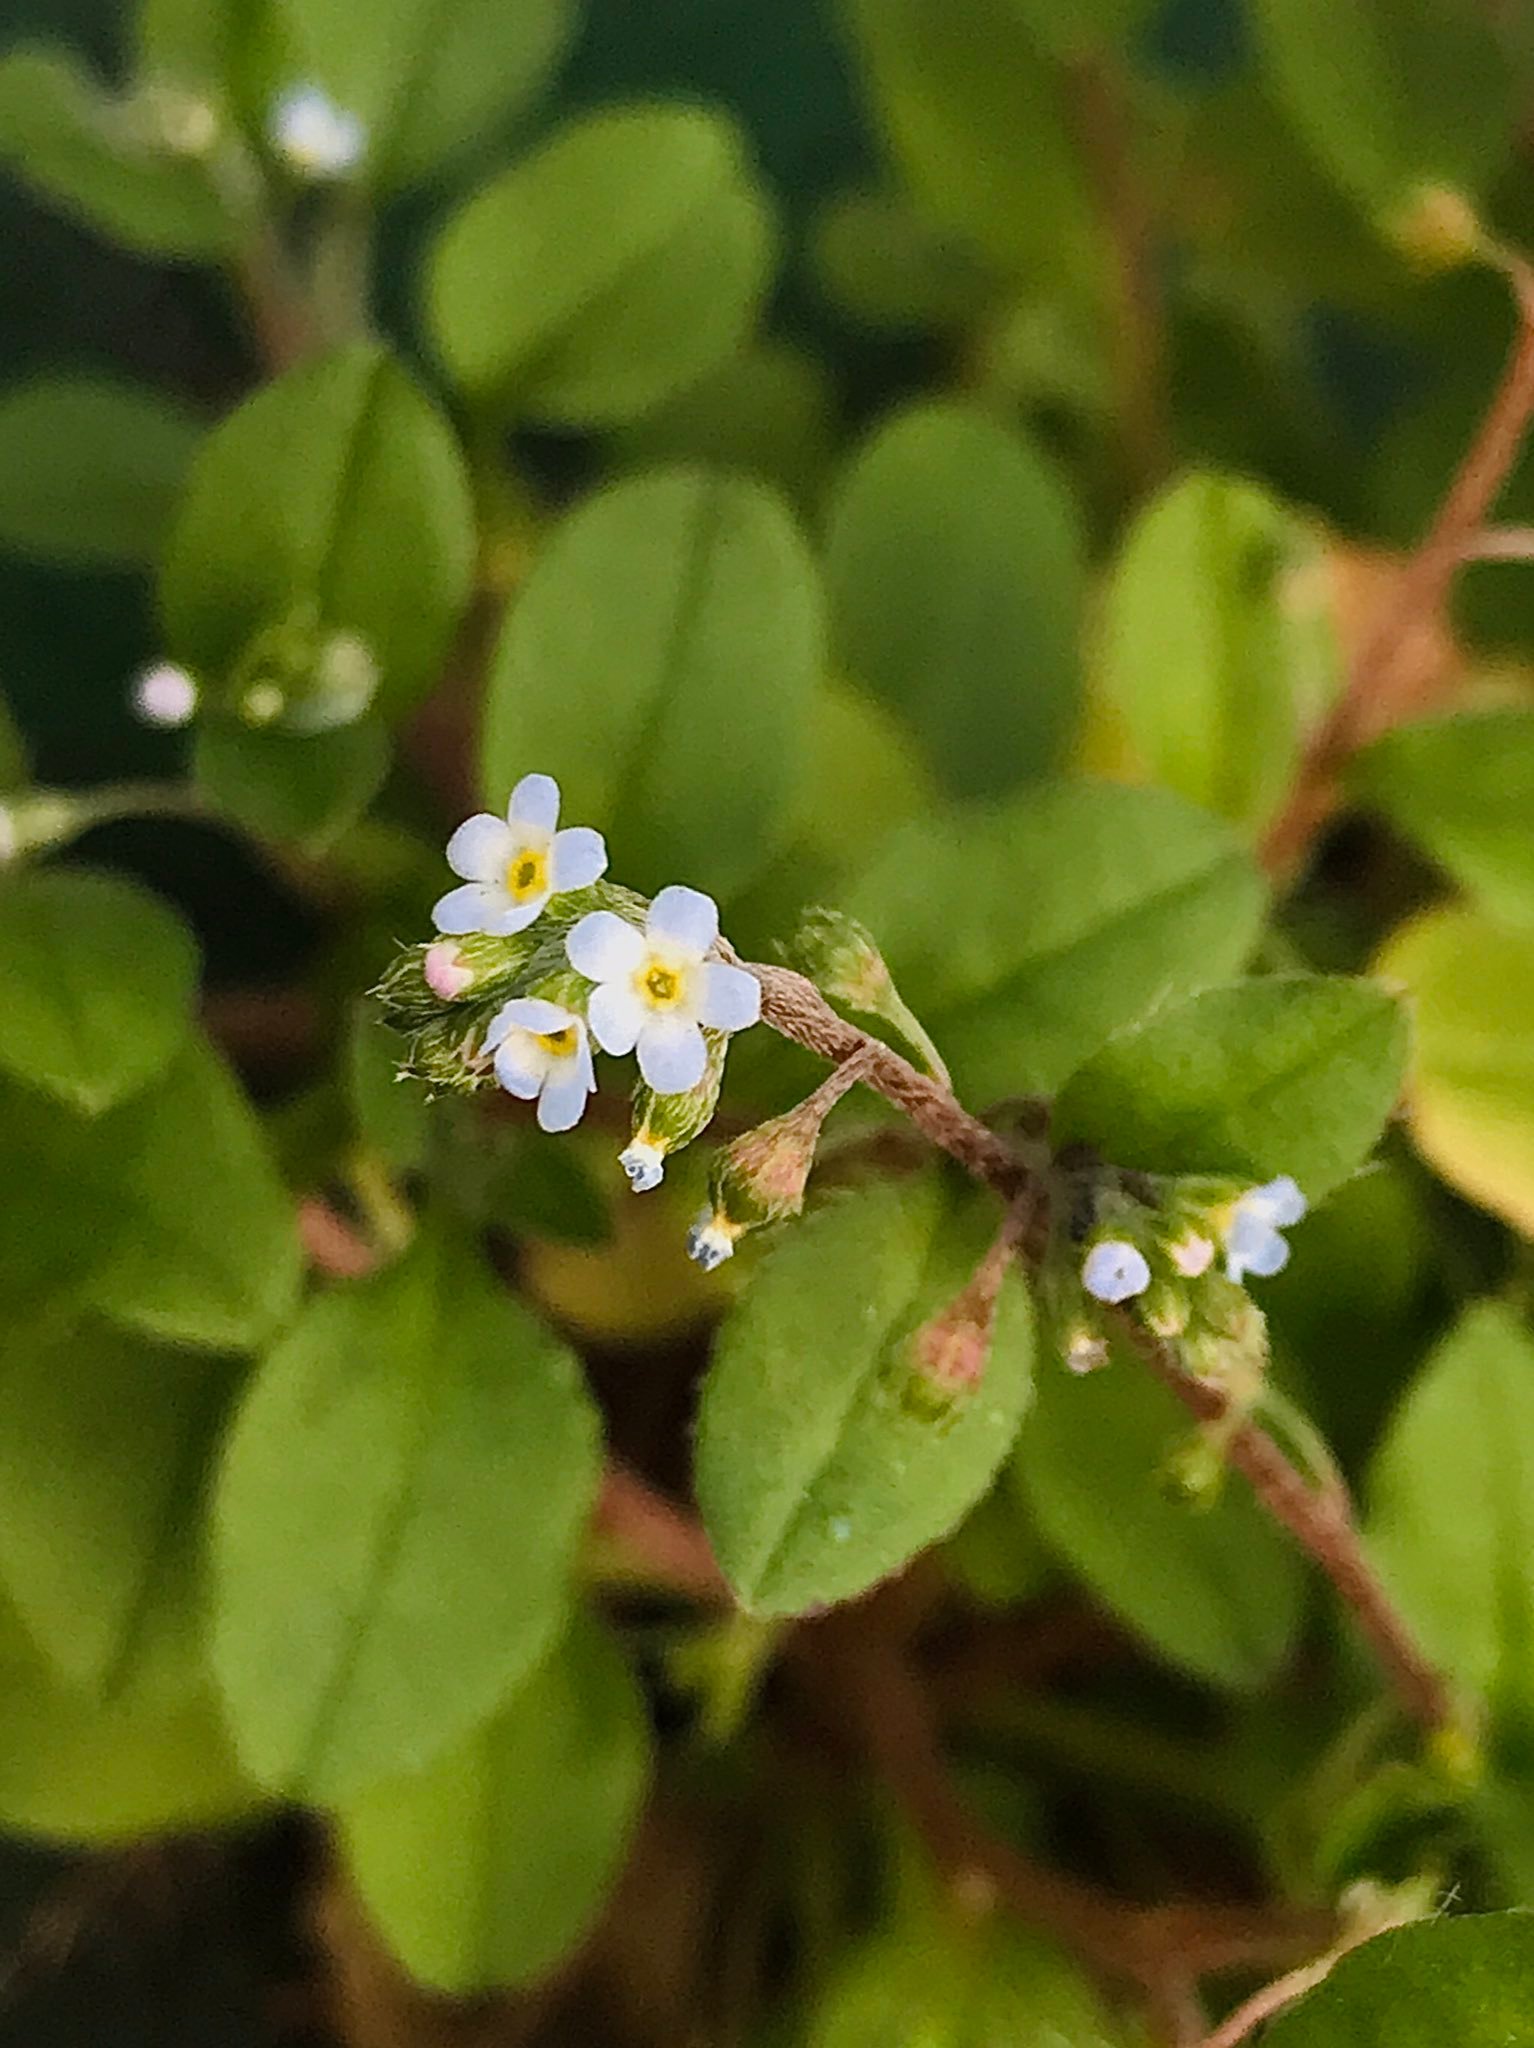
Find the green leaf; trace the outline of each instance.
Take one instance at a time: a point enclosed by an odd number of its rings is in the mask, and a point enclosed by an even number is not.
[[[258,1345],[290,1311],[298,1288],[301,1267],[293,1211],[247,1098],[211,1045],[195,1036],[161,1080],[95,1126],[96,1140],[84,1165],[101,1201],[115,1201],[121,1221],[86,1285],[87,1300],[113,1320],[165,1340],[231,1351]]]
[[[1052,464],[1026,441],[974,410],[948,403],[911,406],[880,429],[856,458],[833,503],[827,537],[827,588],[838,659],[854,677],[909,720],[949,790],[963,796],[1001,793],[1054,768],[1074,722],[1078,675],[1077,648],[1084,583],[1083,537],[1074,505]]]
[[[1468,0],[1341,0],[1319,7],[1310,0],[1256,0],[1253,23],[1268,83],[1306,144],[1334,179],[1372,212],[1393,213],[1421,184],[1441,183],[1475,192],[1485,189],[1512,149],[1521,76],[1511,60],[1517,22],[1509,16],[1504,41],[1491,13]]]
[[[951,1214],[934,1177],[897,1185],[875,1185],[831,1201],[781,1240],[740,1298],[719,1333],[699,1412],[695,1478],[698,1498],[716,1554],[741,1603],[759,1614],[791,1614],[854,1597],[950,1532],[984,1493],[1014,1437],[1031,1390],[1032,1326],[1027,1289],[1015,1275],[1003,1287],[985,1378],[946,1415],[923,1392],[910,1359],[909,1340],[929,1318],[947,1307],[970,1277],[998,1223],[992,1205],[977,1200]]]
[[[374,1280],[318,1298],[263,1364],[229,1442],[215,1507],[216,1610],[213,1657],[245,1764],[262,1783],[293,1796],[333,1802],[397,1772],[418,1769],[487,1718],[547,1649],[564,1615],[575,1546],[596,1490],[598,1432],[574,1359],[463,1250],[425,1236],[402,1263]]]
[[[110,1700],[129,1687],[145,1693],[179,1688],[200,1662],[203,1615],[199,1584],[201,1495],[230,1381],[228,1367],[201,1354],[155,1348],[92,1321],[50,1338],[23,1328],[11,1332],[0,1355],[0,1480],[7,1506],[0,1524],[0,1579],[35,1642],[62,1682]]]
[[[1437,860],[1495,918],[1510,924],[1534,925],[1534,711],[1507,709],[1456,716],[1398,728],[1353,759],[1348,779],[1355,796]]]
[[[805,725],[822,665],[822,624],[816,573],[804,540],[780,501],[760,484],[698,470],[657,472],[612,486],[583,504],[554,535],[513,610],[492,665],[480,771],[487,801],[499,809],[515,781],[534,765],[560,780],[567,820],[596,823],[621,852],[626,881],[657,888],[681,875],[697,886],[727,895],[760,872],[791,830],[790,800],[801,773]]]
[[[1395,933],[1375,964],[1380,978],[1402,985],[1410,997],[1414,1028],[1407,1100],[1410,1129],[1417,1147],[1449,1183],[1534,1238],[1534,1037],[1528,1026],[1534,1011],[1534,930],[1506,928],[1474,909],[1450,907],[1426,913]]]
[[[423,1091],[398,1080],[403,1044],[399,1034],[387,1026],[367,1002],[355,1003],[349,1016],[346,1040],[346,1083],[355,1124],[364,1144],[395,1171],[406,1172],[420,1166],[425,1156],[430,1135],[431,1109]]]
[[[979,1102],[1030,1092],[1051,1093],[1096,1047],[1154,1006],[1231,975],[1243,964],[1260,927],[1265,892],[1254,867],[1223,826],[1165,792],[1068,783],[1035,791],[1004,807],[969,809],[914,822],[891,835],[843,903],[872,930],[904,995],[936,1039],[962,1093]]]
[[[114,876],[63,869],[13,875],[0,892],[0,1067],[86,1114],[98,1114],[135,1093],[167,1067],[188,1033],[198,974],[197,948],[182,922],[168,907],[139,887]]]
[[[501,1130],[471,1181],[468,1161],[460,1162],[453,1197],[463,1201],[476,1222],[526,1237],[590,1247],[608,1244],[614,1235],[609,1207],[602,1188],[576,1148],[548,1143],[545,1133]]]
[[[999,2048],[1002,2043],[1031,2048],[1113,2048],[1120,2039],[1091,1984],[1061,1954],[1036,1937],[1013,1926],[1004,1914],[986,1915],[969,1924],[950,1912],[907,1916],[866,1942],[842,1968],[809,2028],[806,2048]]]
[[[449,221],[435,252],[430,275],[429,321],[441,358],[454,381],[480,406],[498,407],[553,425],[590,426],[623,422],[684,389],[729,355],[751,327],[768,281],[773,245],[772,221],[747,164],[743,138],[726,116],[695,109],[650,106],[603,111],[560,129],[540,150],[482,190]]]
[[[0,162],[8,163],[29,184],[112,239],[149,254],[212,257],[226,254],[235,228],[203,163],[153,150],[129,106],[110,97],[67,53],[22,47],[0,59]]]
[[[146,390],[96,379],[59,376],[40,379],[8,391],[0,400],[0,545],[62,562],[136,567],[156,560],[202,428],[177,404]]]
[[[1325,712],[1337,689],[1339,664],[1323,602],[1319,539],[1296,517],[1257,486],[1208,473],[1194,473],[1170,485],[1140,513],[1129,531],[1109,582],[1093,668],[1101,716],[1112,725],[1138,771],[1222,816],[1255,829],[1271,817],[1291,786],[1305,730]]]
[[[277,18],[286,32],[294,75],[319,82],[338,104],[362,119],[370,136],[363,174],[375,186],[394,188],[430,174],[447,160],[506,125],[529,106],[562,59],[579,23],[574,0],[402,0],[375,0],[361,34],[353,0],[276,0]]]
[[[1064,119],[1059,80],[1012,0],[842,0],[885,139],[919,202],[936,220],[966,235],[1006,272],[1051,285],[1079,279],[1092,261],[1096,230],[1079,160]]]
[[[174,1692],[129,1684],[103,1703],[57,1683],[25,1640],[13,1614],[0,1607],[0,1818],[9,1829],[63,1841],[96,1844],[141,1842],[145,1835],[221,1825],[244,1816],[259,1803],[260,1794],[238,1770],[213,1691],[200,1671],[190,1674]]]
[[[227,685],[232,668],[262,632],[286,627],[318,655],[323,636],[343,631],[360,637],[380,669],[379,702],[393,714],[405,708],[436,679],[470,589],[474,550],[472,511],[463,463],[449,426],[396,363],[375,344],[358,344],[289,373],[256,393],[210,435],[198,455],[163,570],[160,599],[170,653],[215,687]]]
[[[365,1906],[391,1949],[416,1979],[460,1996],[538,1979],[573,1949],[591,1923],[621,1865],[649,1775],[649,1731],[644,1702],[630,1667],[611,1637],[582,1617],[486,1727],[420,1773],[373,1787],[342,1809],[341,1826],[350,1871]]]
[[[1393,1419],[1371,1467],[1366,1531],[1371,1555],[1419,1642],[1460,1684],[1534,1716],[1534,1334],[1508,1307],[1484,1302],[1470,1307],[1415,1378]]]
[[[0,1128],[3,1132],[4,1173],[0,1173],[0,1292],[8,1325],[22,1326],[41,1313],[58,1313],[83,1298],[93,1274],[91,1253],[104,1245],[109,1247],[123,1227],[122,1205],[116,1191],[91,1170],[98,1157],[102,1130],[111,1131],[114,1117],[95,1125],[62,1108],[54,1100],[0,1078]]]
[[[1403,1006],[1374,983],[1337,977],[1290,975],[1243,981],[1203,991],[1125,1030],[1094,1055],[1069,1081],[1054,1106],[1055,1143],[1085,1139],[1121,1165],[1157,1173],[1226,1173],[1259,1181],[1291,1173],[1315,1202],[1359,1167],[1375,1144],[1399,1095],[1409,1036]]]
[[[29,762],[26,744],[4,699],[0,696],[0,793],[19,789],[25,786],[29,778]]]
[[[1241,1482],[1232,1476],[1211,1508],[1172,1499],[1161,1478],[1167,1456],[1190,1431],[1189,1417],[1176,1401],[1129,1353],[1117,1349],[1107,1368],[1078,1379],[1057,1368],[1040,1375],[1037,1403],[1018,1440],[1017,1473],[1041,1533],[1109,1607],[1169,1662],[1222,1688],[1255,1689],[1274,1676],[1292,1643],[1301,1617],[1303,1584],[1299,1558]]]
[[[213,805],[254,836],[314,853],[325,852],[366,810],[387,776],[390,756],[389,736],[377,719],[367,718],[326,732],[303,734],[252,728],[217,719],[200,723],[193,748],[196,780]]]
[[[834,442],[833,394],[826,368],[814,357],[786,341],[766,340],[739,350],[681,393],[619,432],[616,445],[625,464],[636,468],[699,463],[746,474],[777,488],[797,504],[815,497]]]
[[[1534,2010],[1534,1916],[1522,1911],[1452,1918],[1439,1917],[1382,1934],[1343,1957],[1320,1986],[1275,2020],[1264,2038],[1264,2048],[1447,2048],[1513,2048],[1527,2036],[1529,2013]]]
[[[1108,54],[1132,44],[1133,38],[1153,9],[1153,0],[1007,0],[1007,4],[1046,48],[1066,60]]]
[[[992,309],[1001,289],[994,272],[968,243],[921,216],[903,197],[885,192],[853,190],[829,201],[816,220],[811,255],[818,284],[831,303],[863,326],[896,333],[970,328]]]

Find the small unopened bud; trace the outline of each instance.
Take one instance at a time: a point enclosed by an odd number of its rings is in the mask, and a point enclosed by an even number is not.
[[[1449,270],[1474,261],[1483,253],[1484,237],[1481,223],[1468,197],[1450,186],[1434,184],[1419,187],[1387,223],[1392,240],[1410,260],[1429,271]]]
[[[165,662],[155,664],[141,672],[132,686],[131,700],[136,716],[145,723],[159,728],[174,729],[188,724],[196,711],[199,694],[196,682],[189,672],[174,663]]]
[[[1080,1325],[1067,1334],[1064,1350],[1065,1362],[1069,1370],[1079,1376],[1099,1370],[1108,1364],[1110,1348],[1106,1338]]]
[[[1215,1256],[1215,1244],[1211,1238],[1195,1231],[1191,1231],[1169,1246],[1169,1255],[1177,1273],[1186,1278],[1198,1278],[1208,1270]]]
[[[630,1144],[619,1157],[634,1193],[650,1192],[662,1182],[667,1158],[693,1141],[712,1120],[721,1090],[728,1034],[704,1029],[707,1063],[702,1079],[692,1090],[660,1095],[640,1081],[632,1097],[633,1124]]]
[[[743,1233],[743,1226],[736,1225],[714,1212],[702,1210],[689,1230],[686,1242],[687,1255],[708,1272],[715,1270],[733,1256],[737,1240]]]
[[[948,1070],[929,1035],[901,996],[873,935],[858,920],[833,909],[819,907],[807,910],[784,953],[790,964],[806,975],[834,1002],[890,1024],[917,1057],[919,1063],[945,1086],[949,1084]]]
[[[653,1140],[636,1140],[619,1155],[619,1163],[635,1193],[651,1192],[663,1182],[665,1167],[665,1151]]]
[[[401,952],[371,992],[385,1021],[396,1029],[413,1030],[443,1019],[446,1006],[472,1004],[488,1018],[490,1010],[512,994],[526,992],[516,985],[527,972],[538,945],[532,930],[507,937],[473,934],[415,945]],[[462,1028],[462,1010],[449,1028]]]
[[[1153,1282],[1144,1297],[1141,1307],[1142,1319],[1152,1332],[1164,1338],[1180,1336],[1189,1327],[1190,1307],[1186,1294],[1163,1282]]]
[[[945,1403],[972,1393],[983,1380],[990,1351],[995,1305],[973,1302],[968,1287],[944,1311],[924,1325],[911,1338],[909,1356],[911,1367],[925,1388]]]
[[[816,1090],[793,1109],[746,1132],[715,1156],[709,1182],[714,1217],[720,1229],[737,1235],[800,1214],[824,1122],[832,1108],[865,1070],[866,1058],[860,1053],[836,1068]]]
[[[427,947],[422,965],[423,977],[430,990],[444,1002],[453,1002],[473,988],[475,978],[473,969],[466,961],[458,945],[452,940],[444,939]]]

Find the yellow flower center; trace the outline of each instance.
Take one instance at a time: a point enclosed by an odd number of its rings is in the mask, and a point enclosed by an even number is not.
[[[652,962],[638,978],[640,994],[651,1008],[665,1009],[675,1006],[680,999],[682,991],[682,978],[678,972],[659,963]]]
[[[533,849],[523,848],[508,862],[505,872],[505,886],[514,901],[521,904],[546,890],[547,858],[543,852]]]
[[[572,1024],[550,1033],[537,1034],[539,1044],[551,1055],[562,1058],[573,1055],[577,1046],[577,1036],[575,1028]]]

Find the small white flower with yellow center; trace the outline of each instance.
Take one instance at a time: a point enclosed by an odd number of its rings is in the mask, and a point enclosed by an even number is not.
[[[273,148],[293,172],[310,181],[319,182],[343,179],[360,165],[367,147],[366,125],[354,114],[337,106],[321,88],[310,83],[292,87],[279,98],[272,111],[269,132]]]
[[[453,936],[476,932],[505,937],[531,926],[552,896],[592,885],[607,870],[607,853],[601,834],[585,826],[556,831],[561,797],[556,781],[543,774],[524,776],[513,790],[505,821],[489,813],[472,816],[453,833],[445,853],[450,866],[466,883],[439,899],[432,918],[438,930]]]
[[[577,1014],[545,999],[515,998],[500,1009],[485,1034],[484,1049],[493,1054],[497,1083],[515,1098],[538,1101],[537,1122],[549,1133],[569,1130],[580,1121],[588,1095],[596,1091],[593,1064],[584,1020]]]
[[[612,912],[596,911],[583,918],[566,937],[567,955],[577,971],[597,984],[587,1005],[592,1034],[601,1048],[618,1056],[636,1050],[642,1079],[658,1094],[677,1094],[698,1086],[708,1062],[702,1027],[733,1033],[759,1021],[761,988],[753,975],[709,956],[718,938],[718,907],[708,895],[680,885],[661,889],[651,904],[643,933]]]

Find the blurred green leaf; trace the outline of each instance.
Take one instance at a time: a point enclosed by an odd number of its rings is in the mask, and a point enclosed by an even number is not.
[[[1243,981],[1202,991],[1176,1006],[1164,1007],[1110,1041],[1071,1077],[1055,1104],[1053,1133],[1057,1145],[1084,1138],[1120,1165],[1156,1173],[1226,1173],[1260,1180],[1291,1173],[1315,1202],[1358,1168],[1373,1148],[1399,1095],[1408,1039],[1404,1008],[1375,983],[1338,977],[1294,975]]]
[[[577,0],[402,0],[374,0],[361,27],[353,0],[272,0],[296,78],[318,82],[339,105],[363,120],[370,136],[363,174],[373,184],[389,189],[430,174],[448,159],[493,133],[528,107],[559,65],[579,23]]]
[[[37,379],[0,396],[0,544],[28,554],[64,562],[134,567],[155,561],[201,432],[199,423],[176,404],[146,390],[96,379],[61,376]]]
[[[652,106],[603,111],[561,129],[538,152],[482,190],[448,222],[434,255],[429,290],[430,327],[448,373],[475,405],[514,412],[551,425],[588,426],[622,423],[686,388],[730,354],[748,332],[767,284],[773,245],[772,221],[745,157],[743,138],[726,116],[697,109]]]
[[[481,1172],[471,1180],[468,1161],[455,1162],[457,1169],[453,1199],[469,1198],[465,1204],[478,1221],[517,1235],[583,1246],[607,1245],[613,1234],[608,1202],[576,1147],[549,1143],[543,1133],[496,1131],[497,1142],[484,1158]]]
[[[247,400],[208,437],[197,457],[163,567],[160,600],[170,652],[218,692],[257,634],[289,628],[318,656],[323,635],[344,632],[360,637],[380,670],[379,702],[398,713],[435,680],[468,596],[475,557],[472,514],[463,463],[448,423],[389,356],[374,344],[358,344],[282,376]]]
[[[115,876],[62,869],[15,875],[0,891],[0,1067],[89,1115],[99,1114],[138,1091],[167,1066],[188,1033],[198,971],[197,949],[188,930],[169,908],[146,891]]]
[[[631,1670],[612,1638],[592,1621],[582,1617],[482,1730],[421,1772],[370,1788],[342,1810],[341,1823],[348,1864],[364,1904],[391,1949],[418,1980],[460,1996],[538,1979],[573,1948],[589,1926],[619,1869],[649,1776],[649,1731],[644,1701]]]
[[[811,251],[817,282],[832,305],[858,322],[880,331],[900,332],[971,327],[993,306],[1000,288],[996,274],[971,245],[923,217],[900,194],[853,190],[830,201],[817,218]]]
[[[827,585],[834,640],[847,671],[910,721],[947,787],[962,796],[1002,793],[1055,767],[1075,716],[1085,551],[1078,515],[1063,482],[1046,458],[1018,435],[957,404],[920,404],[887,422],[857,456],[833,501],[827,537]]]
[[[984,1380],[946,1414],[918,1379],[908,1340],[966,1284],[997,1225],[991,1206],[977,1200],[950,1214],[936,1179],[875,1185],[833,1199],[781,1240],[740,1297],[719,1333],[699,1409],[695,1471],[696,1491],[716,1554],[742,1604],[761,1614],[791,1614],[854,1597],[950,1531],[988,1487],[1011,1442],[1031,1391],[1032,1327],[1027,1292],[1016,1277],[1004,1286]]]
[[[406,1172],[419,1166],[427,1152],[432,1113],[423,1091],[398,1080],[403,1047],[399,1034],[387,1026],[366,1001],[353,1004],[347,1023],[345,1067],[348,1094],[356,1127],[365,1145],[396,1171]]]
[[[8,1324],[23,1326],[41,1313],[60,1313],[83,1297],[93,1275],[92,1253],[112,1244],[123,1223],[119,1193],[91,1170],[102,1128],[110,1131],[113,1118],[98,1126],[66,1110],[54,1100],[0,1078],[0,1120],[5,1170],[0,1175],[0,1292]]]
[[[1445,907],[1417,917],[1393,935],[1375,964],[1381,980],[1399,983],[1410,995],[1413,1021],[1413,1055],[1408,1081],[1409,1125],[1418,1148],[1450,1184],[1534,1237],[1534,1010],[1534,930],[1503,927],[1476,909]]]
[[[1110,52],[1129,43],[1155,9],[1155,0],[1007,0],[1007,4],[1044,46],[1063,59],[1081,59]]]
[[[936,1039],[962,1091],[978,1103],[1035,1091],[1050,1093],[1098,1046],[1153,1007],[1232,974],[1243,964],[1260,926],[1265,892],[1254,867],[1222,825],[1165,792],[1071,783],[1034,791],[1006,806],[955,812],[911,823],[891,835],[843,903],[873,931],[903,993]]]
[[[327,732],[300,734],[247,727],[217,718],[201,723],[196,734],[193,761],[197,781],[213,805],[254,836],[314,853],[323,852],[362,815],[379,791],[389,768],[389,737],[377,719],[365,718]]]
[[[597,1485],[597,1430],[574,1357],[496,1284],[469,1251],[426,1235],[400,1264],[375,1279],[318,1297],[263,1364],[233,1429],[215,1502],[215,1665],[246,1766],[271,1789],[333,1802],[397,1772],[419,1769],[486,1718],[544,1654],[564,1617],[574,1550]]]
[[[1367,1535],[1370,1551],[1394,1598],[1427,1653],[1465,1687],[1534,1717],[1534,1352],[1534,1334],[1512,1310],[1493,1302],[1472,1305],[1418,1374],[1393,1418],[1370,1470]]]
[[[229,252],[236,227],[203,163],[152,148],[143,123],[126,104],[111,97],[65,52],[22,47],[0,58],[0,162],[8,162],[25,181],[111,238],[154,256],[216,257]]]
[[[0,793],[20,788],[27,782],[29,775],[29,763],[26,745],[4,698],[0,696]]]
[[[842,0],[886,141],[919,202],[939,221],[967,236],[1007,273],[1054,284],[1078,281],[1091,259],[1096,230],[1078,156],[1064,121],[1059,77],[1028,29],[1016,0]]]
[[[1263,2048],[1446,2048],[1513,2048],[1527,2033],[1529,2013],[1534,2010],[1534,1914],[1513,1912],[1451,1918],[1442,1916],[1382,1934],[1343,1957],[1321,1985],[1272,2022]]]
[[[169,1341],[229,1350],[250,1348],[263,1341],[292,1308],[301,1274],[293,1211],[246,1095],[207,1041],[195,1036],[163,1078],[97,1124],[83,1171],[96,1182],[96,1199],[117,1207],[119,1222],[89,1276],[86,1290],[89,1303],[116,1322]]]
[[[97,1844],[136,1842],[149,1835],[223,1824],[245,1816],[259,1803],[260,1794],[238,1770],[211,1686],[199,1670],[169,1696],[156,1684],[146,1689],[130,1684],[102,1703],[57,1683],[25,1640],[10,1609],[0,1609],[0,1820],[11,1829],[64,1841]]]
[[[23,1328],[10,1331],[0,1352],[0,1477],[7,1509],[0,1521],[0,1581],[60,1681],[110,1701],[128,1686],[145,1697],[181,1690],[200,1667],[203,1620],[200,1579],[200,1497],[231,1380],[228,1365],[200,1354],[155,1347],[89,1320],[61,1335]]]
[[[693,385],[621,431],[616,442],[623,462],[637,466],[696,463],[743,473],[775,487],[796,503],[812,498],[832,454],[832,395],[827,371],[816,358],[790,343],[769,339],[735,352]]]
[[[1255,0],[1254,25],[1267,79],[1304,141],[1332,176],[1373,212],[1392,214],[1423,184],[1440,183],[1478,193],[1488,185],[1514,144],[1520,78],[1511,58],[1516,29],[1499,30],[1494,11],[1467,0],[1281,0]]]
[[[1508,709],[1461,715],[1398,728],[1355,757],[1348,779],[1357,798],[1426,850],[1496,919],[1525,926],[1534,921],[1534,710]]]
[[[1305,731],[1322,716],[1337,693],[1339,674],[1316,535],[1268,493],[1247,483],[1197,471],[1173,484],[1139,513],[1128,534],[1109,581],[1094,666],[1101,716],[1110,721],[1137,771],[1238,824],[1258,827],[1268,820],[1290,790]]]
[[[800,777],[809,707],[823,664],[821,608],[815,567],[802,536],[779,500],[761,485],[700,470],[672,470],[615,484],[581,506],[555,534],[514,607],[493,661],[480,776],[488,803],[499,809],[517,778],[535,766],[558,777],[567,820],[598,824],[635,885],[658,887],[678,878],[725,895],[756,875],[788,837],[790,797]]]
[[[1110,1608],[1168,1661],[1217,1686],[1253,1690],[1271,1678],[1288,1653],[1301,1619],[1303,1575],[1297,1554],[1240,1481],[1232,1477],[1211,1507],[1173,1498],[1162,1476],[1167,1456],[1190,1433],[1187,1413],[1132,1355],[1117,1348],[1107,1367],[1081,1378],[1055,1367],[1040,1374],[1037,1402],[1019,1437],[1016,1471],[1042,1534]]]

